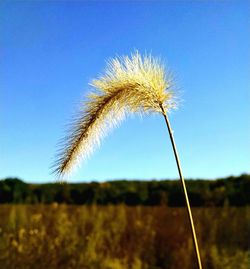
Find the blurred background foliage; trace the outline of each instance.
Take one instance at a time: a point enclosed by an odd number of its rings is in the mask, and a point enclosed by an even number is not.
[[[196,263],[191,235],[180,182],[176,180],[148,181],[128,181],[124,180],[99,183],[95,182],[71,184],[28,184],[16,178],[8,178],[0,181],[0,268],[7,269],[130,269],[196,269]],[[190,197],[201,253],[204,269],[250,269],[250,176],[245,174],[240,176],[214,180],[187,180],[187,185]]]
[[[7,203],[24,204],[22,203],[35,204],[42,203],[49,204],[53,202],[71,204],[86,205],[95,204],[102,205],[115,204],[138,205],[146,205],[150,206],[159,205],[167,205],[171,207],[176,207],[185,206],[185,201],[179,180],[163,180],[139,181],[127,180],[111,181],[100,183],[96,182],[86,183],[70,183],[28,184],[16,178],[8,178],[0,181],[0,203]],[[250,205],[250,175],[243,174],[237,177],[232,176],[227,178],[214,180],[187,180],[187,186],[192,207],[213,206],[222,206],[226,204],[232,206],[241,206]]]
[[[176,208],[164,206],[139,206],[129,207],[125,205],[110,205],[106,206],[96,205],[86,206],[66,205],[54,203],[50,205],[0,205],[0,268],[17,269],[47,269],[51,268],[66,269],[96,269],[172,269],[176,268],[193,269],[197,268],[194,255],[191,233],[188,222],[187,213],[184,208]],[[249,248],[250,228],[250,207],[233,207],[223,206],[225,207],[194,208],[193,212],[199,241],[204,269],[248,269],[250,254]]]

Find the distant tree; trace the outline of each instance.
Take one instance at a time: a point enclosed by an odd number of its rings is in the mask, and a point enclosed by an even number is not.
[[[89,183],[65,184],[28,184],[17,178],[7,178],[0,181],[0,203],[51,203],[55,202],[59,203],[78,204],[98,204],[102,205],[113,204],[142,205],[147,205],[151,206],[164,204],[173,207],[181,207],[185,206],[185,201],[183,198],[183,193],[178,181],[174,180],[150,181],[129,181],[123,180],[100,183],[94,182]],[[227,204],[231,206],[243,206],[250,205],[250,176],[246,174],[236,177],[231,177],[215,180],[187,180],[190,196],[190,201],[192,206],[223,206]]]

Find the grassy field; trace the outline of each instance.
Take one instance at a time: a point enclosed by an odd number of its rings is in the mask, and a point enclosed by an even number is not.
[[[91,269],[143,269],[197,269],[194,257],[193,248],[186,210],[182,208],[171,208],[163,206],[154,207],[100,206],[71,206],[55,204],[51,205],[0,205],[0,269],[7,269]],[[204,269],[250,269],[250,253],[249,249],[250,231],[250,207],[237,208],[226,207],[222,208],[194,208],[193,212],[199,240]]]

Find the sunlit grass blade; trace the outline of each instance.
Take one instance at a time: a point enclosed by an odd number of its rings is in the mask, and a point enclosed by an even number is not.
[[[89,95],[89,100],[85,105],[84,109],[74,123],[69,135],[66,139],[65,144],[60,153],[56,165],[55,172],[61,176],[68,172],[79,162],[81,158],[86,158],[93,150],[96,145],[99,145],[101,138],[106,135],[107,131],[118,123],[129,113],[138,112],[142,113],[153,112],[161,113],[164,117],[168,129],[181,182],[185,197],[187,208],[195,249],[198,267],[202,269],[198,245],[190,206],[187,192],[173,135],[167,113],[169,109],[176,107],[175,97],[174,93],[171,89],[171,80],[160,61],[149,56],[142,57],[138,52],[132,55],[114,59],[110,61],[103,76],[97,79],[93,80],[91,84],[97,91]]]

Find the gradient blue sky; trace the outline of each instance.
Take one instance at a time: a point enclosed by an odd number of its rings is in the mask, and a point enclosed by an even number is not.
[[[89,89],[88,82],[102,72],[107,58],[122,54],[128,54],[135,49],[150,52],[156,56],[160,56],[175,75],[177,88],[181,90],[182,103],[180,109],[171,113],[170,117],[186,178],[213,178],[250,172],[250,106],[250,1],[168,1],[154,2],[130,1],[126,2],[84,1],[67,2],[59,1],[0,1],[0,47],[1,51],[0,78],[0,104],[1,122],[0,143],[1,151],[0,178],[15,176],[30,182],[42,182],[55,180],[49,169],[53,160],[58,140],[63,136],[66,124],[74,113],[79,102]],[[75,173],[69,177],[69,181],[98,180],[123,178],[134,179],[148,179],[177,178],[178,176],[166,127],[163,118],[157,115],[140,118],[135,116],[128,119],[117,129],[103,141],[102,145],[86,163]]]

